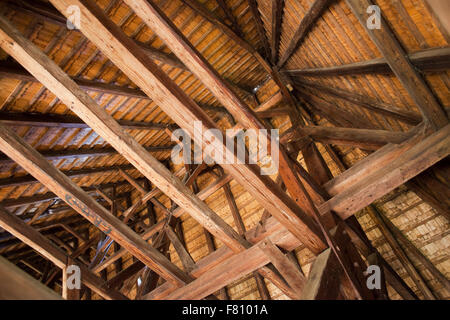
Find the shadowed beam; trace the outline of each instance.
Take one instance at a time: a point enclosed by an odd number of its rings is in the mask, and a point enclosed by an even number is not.
[[[107,147],[109,148],[95,148],[89,149],[67,150],[56,150],[42,151],[41,154],[48,160],[57,160],[79,158],[112,155],[118,154],[114,148]],[[171,151],[175,145],[168,145],[170,146],[150,147],[144,148],[149,152],[162,152]],[[0,153],[0,164],[4,165],[14,163],[6,156]]]
[[[67,265],[69,257],[60,249],[54,245],[40,233],[30,226],[26,225],[21,219],[11,214],[4,209],[0,207],[0,226],[35,250],[42,256],[54,263],[59,268],[64,269]],[[83,264],[79,264],[81,271],[81,281],[87,286],[104,298],[106,299],[123,300],[128,298],[117,292],[105,286],[105,282],[90,271]]]
[[[450,152],[450,124],[435,133],[420,141],[420,135],[412,137],[400,145],[387,145],[375,153],[364,159],[362,163],[348,170],[338,179],[334,179],[326,184],[327,190],[330,194],[337,194],[318,208],[321,212],[334,211],[343,219],[347,218],[379,198],[417,175],[440,160],[448,156]],[[396,155],[394,159],[389,156]],[[360,176],[364,176],[363,180]]]
[[[299,86],[302,93],[306,90],[307,92],[317,96],[322,96],[323,93],[331,95],[341,99],[347,100],[356,106],[361,107],[374,112],[397,119],[409,124],[414,125],[418,124],[423,120],[418,112],[412,111],[382,102],[374,98],[364,95],[362,95],[337,88],[326,86],[306,80],[302,80],[294,78],[294,83]]]
[[[341,268],[336,257],[330,249],[328,249],[318,255],[312,265],[303,291],[301,297],[302,300],[332,300],[336,299],[339,293],[339,287]]]
[[[272,27],[271,50],[271,60],[273,65],[275,65],[277,61],[279,50],[280,37],[281,33],[282,20],[283,14],[284,0],[271,0],[272,6]]]
[[[86,124],[77,117],[68,115],[52,114],[28,113],[12,113],[0,112],[0,123],[11,126],[20,126],[43,127],[72,128],[89,128],[87,124]],[[125,129],[135,129],[162,130],[166,128],[170,128],[174,129],[178,126],[172,124],[145,122],[141,122],[122,120],[118,120],[118,123]]]
[[[405,51],[395,36],[385,19],[381,15],[380,28],[369,29],[367,26],[367,8],[374,3],[370,0],[346,0],[346,2],[379,50],[418,108],[421,112],[424,119],[435,131],[446,126],[449,122],[446,113],[423,78],[410,62]]]
[[[280,70],[284,65],[295,52],[314,24],[321,14],[328,6],[332,0],[315,0],[314,2],[305,15],[299,25],[285,52],[278,62],[277,67]]]
[[[311,68],[288,70],[282,72],[294,76],[312,76],[316,77],[325,76],[339,76],[365,73],[388,74],[392,74],[392,70],[384,57],[371,60],[336,66],[321,68]],[[432,48],[408,54],[408,58],[414,66],[424,72],[434,72],[445,71],[446,69],[450,69],[450,47],[443,48]]]
[[[399,132],[383,130],[359,129],[335,127],[311,126],[306,126],[308,127],[297,128],[297,130],[290,129],[285,132],[280,140],[281,143],[285,143],[291,141],[297,141],[302,139],[306,136],[311,137],[314,141],[326,144],[343,145],[347,145],[368,150],[376,150],[388,143],[398,144],[409,138],[414,132]]]
[[[259,37],[262,42],[265,55],[265,56],[268,60],[270,56],[270,48],[268,40],[265,31],[264,27],[259,10],[258,9],[258,5],[256,0],[247,0],[254,20],[256,25],[257,32]]]

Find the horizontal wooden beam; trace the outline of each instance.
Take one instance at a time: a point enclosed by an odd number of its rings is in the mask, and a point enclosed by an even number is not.
[[[422,117],[418,113],[389,104],[380,101],[374,98],[364,95],[358,94],[344,90],[323,85],[310,81],[305,80],[293,79],[294,83],[303,90],[305,89],[310,93],[313,88],[313,94],[316,95],[328,94],[350,102],[355,105],[386,116],[392,117],[412,125],[417,125],[422,121]]]
[[[94,157],[112,155],[119,154],[115,149],[110,147],[105,148],[80,149],[76,150],[54,150],[42,151],[41,154],[48,160],[58,160],[79,158]],[[144,148],[149,152],[164,152],[171,151],[175,145],[166,145],[164,146],[148,147]],[[0,164],[4,165],[13,163],[13,161],[3,154],[0,154]]]
[[[77,117],[68,115],[50,114],[28,113],[12,113],[0,112],[0,123],[11,126],[47,127],[68,128],[89,128],[87,124],[86,124]],[[141,130],[145,129],[150,130],[163,130],[166,128],[170,128],[174,129],[178,126],[172,124],[145,122],[141,122],[122,120],[118,120],[118,122],[123,128],[132,130],[136,129]]]
[[[410,132],[398,132],[383,130],[363,129],[359,129],[335,127],[310,126],[300,128],[296,128],[296,130],[290,129],[285,133],[280,141],[282,142],[295,141],[303,138],[307,136],[311,137],[314,141],[326,144],[345,145],[356,147],[367,150],[376,150],[388,143],[398,144],[404,141],[413,134]]]
[[[375,59],[338,66],[319,68],[311,68],[287,70],[282,72],[292,76],[307,76],[311,77],[334,76],[339,76],[365,73],[388,74],[392,74],[392,70],[384,57]],[[446,47],[444,48],[432,48],[408,54],[408,58],[414,66],[424,72],[438,72],[450,69],[450,47]]]

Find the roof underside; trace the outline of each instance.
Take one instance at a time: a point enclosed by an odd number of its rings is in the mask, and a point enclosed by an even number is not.
[[[378,111],[375,106],[394,107],[408,115],[421,113],[415,102],[398,78],[390,71],[337,74],[330,70],[320,73],[313,70],[384,58],[345,1],[331,1],[281,69],[281,74],[310,124],[325,127],[349,127],[407,132],[419,124]],[[118,172],[121,168],[144,186],[145,177],[93,130],[82,123],[72,111],[40,83],[23,75],[28,73],[2,50],[0,59],[0,122],[7,123],[22,138],[109,210],[112,206],[98,190],[111,194],[114,186],[119,206],[127,209],[143,195]],[[0,11],[16,27],[73,78],[85,88],[90,96],[115,119],[128,124],[126,131],[182,179],[184,175],[183,167],[172,163],[169,158],[174,143],[167,132],[177,125],[117,67],[79,31],[66,29],[64,17],[46,1],[0,1]],[[247,0],[229,0],[223,1],[231,14],[231,18],[215,0],[160,0],[154,1],[241,98],[254,110],[279,92],[279,87],[256,58],[213,23],[186,4],[195,2],[224,23],[265,56],[266,48]],[[68,253],[79,243],[91,237],[96,228],[4,154],[0,158],[0,205],[30,224]],[[439,104],[446,110],[450,109],[449,48],[448,35],[426,0],[376,0],[387,22],[408,56],[446,47],[446,56],[414,63]],[[441,273],[448,277],[450,272],[450,234],[448,210],[439,210],[409,184],[403,184],[374,202],[374,206],[406,236]],[[216,98],[178,59],[165,44],[126,4],[119,0],[94,0],[129,37],[160,57],[154,59],[157,65],[223,129],[231,128],[241,119],[235,119]],[[0,254],[37,278],[46,277],[51,286],[57,289],[61,276],[50,279],[46,259],[4,230],[0,235]],[[363,209],[354,214],[373,245],[420,299],[423,295],[367,210]],[[315,141],[315,144],[334,177],[374,152],[378,148],[368,148]],[[299,25],[315,0],[284,0],[276,62],[284,56]],[[247,231],[256,227],[264,216],[264,208],[242,185],[232,179],[229,184],[238,210]],[[203,226],[185,212],[181,217],[181,228],[186,248],[196,263],[210,253]],[[255,275],[251,273],[225,286],[229,299],[261,299]],[[205,203],[227,223],[238,231],[224,188],[206,198]],[[412,254],[410,259],[437,298],[448,299],[450,295],[439,280]],[[269,47],[273,41],[273,7],[278,1],[258,0],[257,5]],[[280,111],[265,118],[283,135],[292,125],[289,115],[282,112],[287,103],[283,100],[271,108]],[[307,276],[316,256],[302,244],[293,251],[303,271]],[[217,166],[211,166],[200,174],[196,181],[201,191],[216,181],[221,173]],[[430,174],[447,188],[450,176],[448,157],[434,165],[442,170]],[[149,223],[144,205],[137,213],[133,227],[137,233]],[[137,272],[120,291],[132,299],[137,295]],[[288,299],[275,285],[265,280],[271,299]],[[167,251],[171,261],[180,268],[184,267],[172,244]],[[97,242],[80,258],[88,264],[94,258]],[[103,276],[111,280],[117,273],[118,264],[111,264]],[[122,257],[121,268],[125,269],[135,261],[129,253]],[[174,203],[162,193],[156,198],[169,209]],[[157,221],[163,220],[167,212],[155,205]],[[388,285],[389,298],[401,299],[400,295]],[[340,112],[358,122],[347,123],[338,116]],[[39,114],[40,123],[27,122],[32,114]],[[296,160],[309,171],[300,151]],[[216,249],[223,245],[220,240],[214,238]],[[442,201],[448,209],[448,198],[442,194]],[[330,113],[331,108],[338,110],[336,116]]]

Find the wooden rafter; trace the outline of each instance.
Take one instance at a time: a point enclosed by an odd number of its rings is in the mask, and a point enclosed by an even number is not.
[[[261,40],[263,47],[266,59],[269,59],[271,53],[269,43],[267,37],[261,17],[258,7],[257,1],[255,0],[247,0],[250,9],[252,13],[252,16],[255,22],[259,38]]]
[[[272,25],[271,50],[271,61],[274,66],[277,62],[278,57],[280,40],[282,23],[283,12],[284,4],[284,0],[273,0],[272,3],[272,22],[271,27]]]
[[[278,62],[276,68],[281,69],[298,48],[300,44],[312,27],[323,11],[331,2],[331,0],[315,0],[310,8],[303,18],[298,28],[295,32],[293,37],[290,42],[285,52]]]
[[[58,160],[80,158],[91,157],[104,156],[118,154],[116,150],[110,147],[104,148],[83,149],[75,150],[68,150],[54,151],[56,150],[43,151],[42,154],[47,160]],[[166,152],[172,150],[174,145],[168,145],[170,146],[150,147],[145,147],[146,151],[154,153],[157,152]],[[4,155],[0,155],[0,164],[11,164],[11,160]]]
[[[366,11],[369,6],[373,4],[371,0],[346,0],[348,5],[366,30],[378,49],[382,54],[391,68],[421,112],[425,122],[431,126],[435,130],[444,127],[449,123],[447,115],[441,106],[423,78],[414,68],[407,56],[404,50],[384,18],[381,16],[381,25],[379,29],[371,29],[367,28],[367,15]]]
[[[311,76],[315,77],[338,76],[370,73],[381,74],[392,74],[392,70],[384,57],[375,59],[338,66],[319,68],[308,68],[282,71],[292,76]],[[424,72],[434,72],[450,68],[450,49],[448,46],[443,48],[432,48],[408,54],[408,58],[414,66]]]

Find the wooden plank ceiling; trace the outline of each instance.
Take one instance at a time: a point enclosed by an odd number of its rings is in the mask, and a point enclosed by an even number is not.
[[[434,0],[244,0],[0,0],[0,255],[68,299],[450,299],[450,233],[450,169],[449,156],[450,56],[448,17]],[[280,129],[279,173],[269,176],[261,175],[257,164],[174,165],[171,161],[172,131],[181,127],[193,137],[195,120],[202,122],[202,129]],[[368,290],[365,270],[370,263],[381,266],[384,281],[381,290]],[[79,292],[64,289],[69,264],[81,266],[83,287]],[[367,28],[367,8],[375,3],[383,12],[379,30]],[[74,5],[80,12],[79,30],[66,27]],[[223,148],[224,141],[214,140],[213,148]],[[197,139],[202,148],[211,150],[211,146]]]

